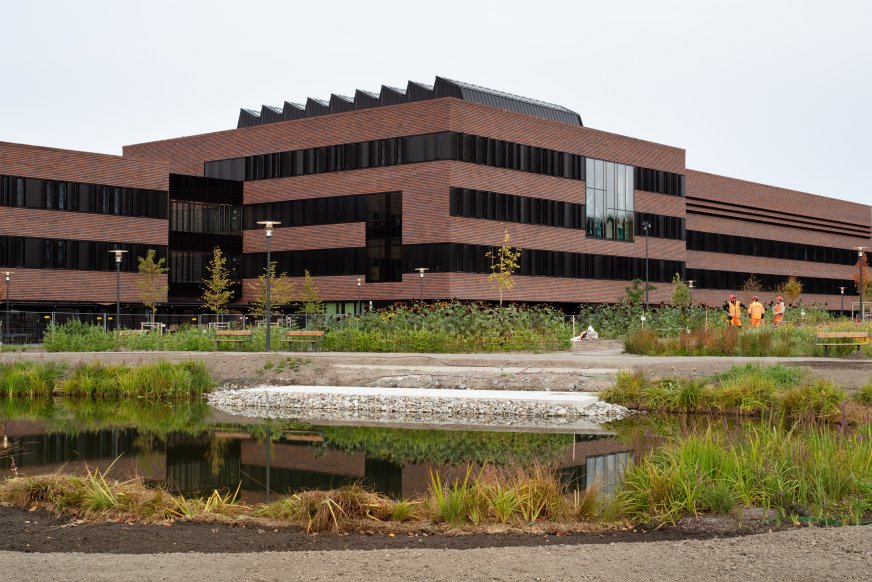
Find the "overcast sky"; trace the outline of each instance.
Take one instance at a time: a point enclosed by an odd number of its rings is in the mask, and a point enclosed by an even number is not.
[[[869,204],[872,121],[872,1],[651,1],[495,1],[381,2],[377,0],[295,2],[206,0],[92,1],[0,0],[0,140],[119,154],[123,145],[236,127],[239,108],[296,101],[388,85],[404,86],[408,79],[430,83],[439,75],[559,104],[579,112],[586,126],[687,149],[687,167]]]

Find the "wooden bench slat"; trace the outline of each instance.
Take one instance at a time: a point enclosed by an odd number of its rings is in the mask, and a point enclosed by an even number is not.
[[[323,331],[313,331],[306,330],[302,331],[290,331],[286,332],[286,336],[291,337],[296,337],[317,336],[319,337],[324,336],[325,332]]]
[[[868,332],[818,332],[816,338],[821,339],[868,339],[870,336]]]
[[[817,343],[814,345],[821,346],[857,346],[868,345],[864,342],[833,342],[831,343]]]
[[[215,335],[220,337],[227,336],[241,336],[248,337],[252,335],[252,332],[249,330],[218,330]]]

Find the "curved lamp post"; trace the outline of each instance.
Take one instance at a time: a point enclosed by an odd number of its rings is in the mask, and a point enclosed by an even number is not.
[[[128,251],[121,249],[113,249],[108,251],[113,254],[114,252],[116,268],[116,316],[115,327],[116,331],[120,329],[120,272],[123,255]]]
[[[266,284],[265,307],[265,322],[266,326],[265,345],[265,351],[270,353],[271,327],[270,301],[271,279],[271,240],[273,232],[273,227],[281,224],[281,222],[275,221],[258,221],[257,224],[264,225],[265,229],[266,245]]]
[[[693,299],[692,297],[695,281],[693,280],[688,280],[687,283],[689,288],[690,298],[690,306],[692,307],[693,303]]]
[[[839,287],[840,291],[840,316],[844,316],[844,298],[845,288],[846,287],[843,286]]]

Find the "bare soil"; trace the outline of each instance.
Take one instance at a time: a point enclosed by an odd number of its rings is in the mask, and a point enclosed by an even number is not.
[[[607,544],[619,542],[652,542],[732,536],[768,531],[769,525],[762,520],[745,520],[741,523],[732,518],[713,518],[705,520],[689,520],[677,527],[656,529],[647,527],[585,533],[546,532],[531,533],[480,531],[464,532],[428,527],[415,530],[404,529],[394,532],[385,527],[340,533],[308,534],[301,527],[271,526],[255,523],[230,525],[218,522],[211,523],[176,521],[168,525],[148,525],[129,523],[81,523],[69,518],[54,516],[42,510],[32,511],[0,505],[0,551],[41,552],[68,552],[141,554],[177,552],[228,553],[243,552],[425,548],[460,549],[509,546],[524,547],[559,544]]]

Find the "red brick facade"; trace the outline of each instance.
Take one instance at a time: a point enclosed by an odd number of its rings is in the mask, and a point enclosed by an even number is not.
[[[163,162],[141,161],[115,156],[0,142],[0,175],[67,181],[164,191],[168,191],[169,165]],[[124,243],[166,246],[168,239],[168,224],[166,219],[148,218],[74,211],[2,206],[0,210],[0,236]],[[115,304],[116,296],[116,276],[115,272],[66,269],[35,269],[17,266],[0,266],[0,271],[14,271],[10,299],[13,304],[40,302]],[[134,283],[137,274],[126,272],[121,274],[121,302],[140,303],[140,294]]]
[[[871,244],[872,212],[868,206],[687,170],[684,149],[680,149],[447,97],[126,146],[123,157],[109,156],[0,143],[0,174],[89,182],[167,191],[169,172],[203,176],[205,162],[255,155],[404,136],[451,131],[507,141],[686,176],[686,197],[635,190],[634,211],[686,219],[686,230],[844,249]],[[526,249],[640,258],[646,255],[646,237],[627,242],[589,238],[583,230],[450,216],[449,189],[455,187],[581,204],[585,204],[586,184],[582,181],[465,162],[445,160],[244,182],[244,205],[392,191],[403,192],[402,241],[404,245],[447,243],[498,245],[508,229],[513,245]],[[167,220],[1,207],[0,227],[5,235],[65,238],[167,245]],[[685,241],[651,236],[647,241],[647,254],[653,260],[679,261],[688,269],[850,280],[854,270],[850,265],[744,256],[687,249]],[[627,281],[518,276],[510,300],[569,303],[614,301],[623,295]],[[53,300],[57,296],[77,301],[107,301],[115,298],[109,272],[29,273],[19,291],[35,300]],[[273,252],[365,247],[366,241],[364,222],[276,229],[272,244]],[[432,272],[425,277],[425,298],[495,299],[499,296],[483,274]],[[363,300],[386,301],[420,297],[419,277],[406,273],[402,282],[365,284],[360,293]],[[325,301],[355,301],[358,275],[318,277],[317,283]],[[245,231],[242,240],[244,254],[265,251],[262,232]],[[693,299],[719,304],[728,291],[699,289]],[[824,302],[837,309],[839,296],[821,293],[808,295],[805,301]],[[658,282],[653,302],[669,301],[670,285]],[[123,292],[126,301],[135,301],[135,291],[126,279]],[[243,303],[250,298],[247,284],[243,286]]]

